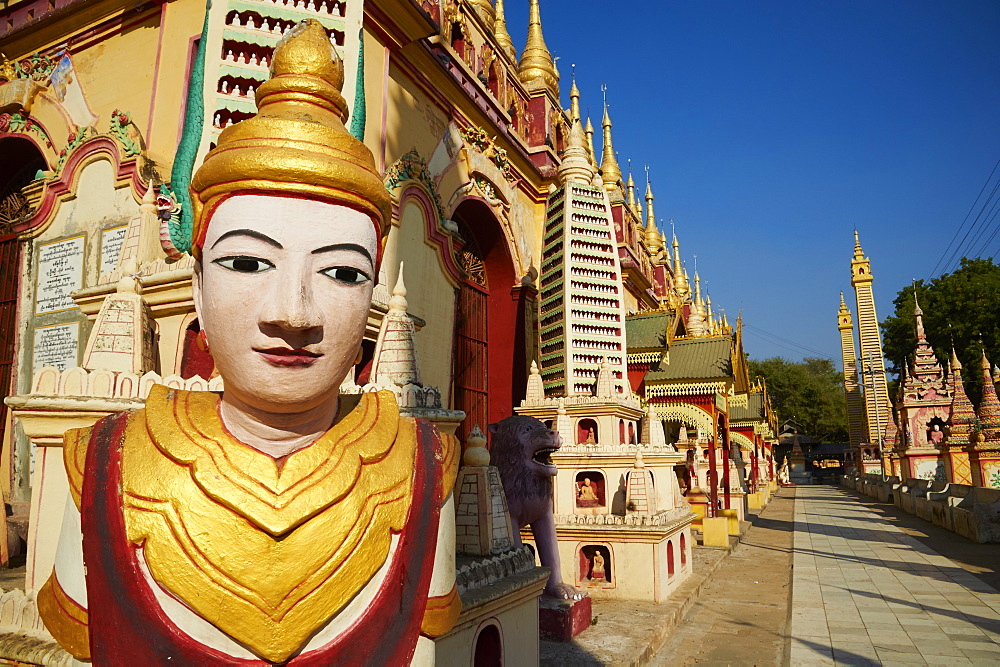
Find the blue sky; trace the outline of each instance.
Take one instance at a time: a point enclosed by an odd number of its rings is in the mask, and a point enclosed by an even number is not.
[[[836,317],[841,289],[851,298],[849,265],[855,227],[872,262],[879,317],[890,314],[895,293],[913,278],[928,278],[1000,155],[1000,3],[981,1],[713,1],[608,3],[591,0],[540,0],[544,34],[561,70],[563,102],[568,105],[571,65],[575,63],[582,108],[600,128],[601,84],[607,84],[615,147],[623,170],[630,157],[637,183],[644,184],[643,165],[649,163],[657,217],[674,220],[686,264],[693,274],[694,259],[716,307],[724,307],[732,322],[742,308],[746,349],[753,358],[828,356],[841,363]],[[517,48],[524,47],[528,0],[507,0],[507,23]],[[814,354],[763,334],[762,330],[811,349]],[[1000,240],[984,254],[1000,256]]]

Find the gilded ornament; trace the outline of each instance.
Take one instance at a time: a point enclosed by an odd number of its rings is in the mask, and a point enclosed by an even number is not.
[[[348,116],[345,100],[340,92],[344,82],[343,64],[319,22],[308,18],[288,32],[275,47],[271,68],[271,78],[256,90],[257,115],[227,128],[220,134],[216,148],[209,152],[192,181],[193,226],[192,237],[196,256],[204,239],[207,219],[222,200],[236,193],[292,195],[344,205],[368,213],[383,241],[390,227],[385,223],[391,218],[391,199],[377,172],[372,154],[364,144],[349,134],[344,124]]]

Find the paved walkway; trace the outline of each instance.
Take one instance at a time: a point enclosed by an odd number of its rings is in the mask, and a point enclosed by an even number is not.
[[[785,663],[788,626],[788,606],[790,598],[793,512],[795,488],[787,488],[780,491],[754,520],[752,526],[716,573],[707,582],[702,593],[683,622],[679,624],[667,642],[650,660],[656,666],[700,665],[779,665]]]
[[[796,488],[790,664],[919,665],[1000,664],[1000,594],[963,568],[908,535],[842,491],[830,486],[801,486]]]

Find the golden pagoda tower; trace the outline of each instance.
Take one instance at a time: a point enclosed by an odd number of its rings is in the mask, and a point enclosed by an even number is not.
[[[860,446],[865,434],[865,425],[861,395],[858,380],[857,355],[855,346],[853,320],[850,310],[846,306],[843,291],[840,295],[840,308],[838,314],[838,328],[840,332],[841,340],[845,392],[846,394],[850,445],[854,449],[858,461],[861,461]]]
[[[865,256],[859,240],[857,231],[855,231],[855,243],[853,259],[851,263],[852,281],[856,296],[860,352],[860,360],[864,382],[864,402],[866,422],[867,441],[880,447],[890,416],[890,406],[887,389],[883,350],[874,300],[870,260]]]
[[[605,102],[602,124],[603,132],[603,153],[601,165],[601,174],[605,187],[609,193],[613,193],[618,189],[618,185],[622,178],[622,174],[613,148],[611,131],[612,125],[609,114],[607,103]]]
[[[500,52],[506,55],[511,62],[517,62],[516,49],[508,32],[505,19],[504,0],[496,0],[495,7],[495,18],[493,27],[495,40],[500,48]]]
[[[551,55],[544,41],[540,16],[539,0],[531,0],[529,14],[529,21],[527,41],[518,66],[519,79],[529,92],[547,90],[557,101],[559,98],[558,73]]]

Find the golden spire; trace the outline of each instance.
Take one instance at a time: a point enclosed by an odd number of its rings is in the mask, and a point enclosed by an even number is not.
[[[634,210],[636,205],[635,190],[635,185],[631,170],[630,170],[626,186],[627,190],[627,201],[630,208]]]
[[[653,205],[654,197],[651,188],[651,184],[649,180],[647,180],[647,186],[645,195],[646,205],[646,223],[647,231],[656,229],[656,226]]]
[[[575,75],[575,65],[573,65],[572,76],[572,83],[570,93],[571,106],[570,113],[570,122],[579,121],[581,120],[579,100],[580,96],[580,92],[576,84]]]
[[[509,34],[506,26],[504,6],[504,0],[496,0],[495,9],[495,19],[493,28],[495,40],[500,48],[498,49],[507,56],[511,62],[517,62],[516,49]]]
[[[647,179],[647,187],[645,197],[647,204],[646,211],[647,215],[645,231],[645,240],[650,252],[656,255],[664,248],[663,238],[657,227],[654,215],[653,202],[653,196],[650,183]]]
[[[518,66],[518,74],[520,80],[527,90],[531,92],[548,90],[557,100],[559,98],[558,75],[552,57],[544,42],[540,17],[539,0],[531,0],[530,5],[527,41]]]
[[[855,243],[854,250],[854,260],[864,260],[864,253],[861,245],[859,239],[858,231],[854,230]]]
[[[606,188],[610,192],[616,188],[622,176],[614,151],[611,132],[612,124],[609,116],[607,104],[605,100],[602,124],[603,130],[603,153],[601,167],[602,178]]]
[[[699,309],[703,309],[703,302],[701,293],[700,276],[696,269],[695,276],[695,304]]]
[[[587,139],[588,153],[592,166],[596,169],[597,166],[593,142],[594,129],[590,118],[588,117],[585,129],[585,134]]]
[[[564,185],[569,182],[574,182],[590,184],[594,175],[594,171],[587,154],[584,136],[579,120],[573,120],[566,148],[564,152],[562,161],[558,169],[559,181]]]
[[[690,292],[690,288],[688,282],[686,273],[681,262],[679,247],[679,243],[674,232],[672,244],[673,252],[673,271],[675,279],[675,289],[682,297],[686,297]]]

